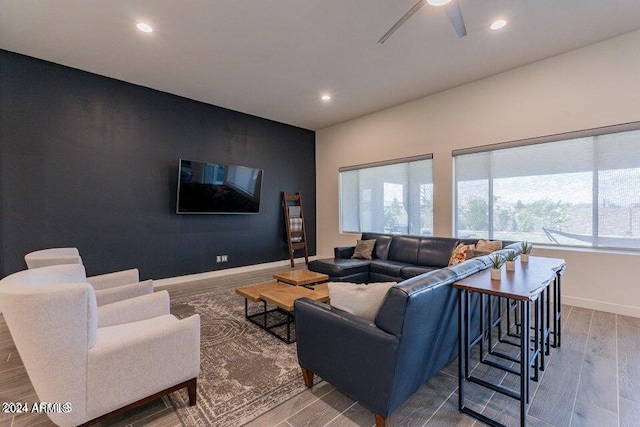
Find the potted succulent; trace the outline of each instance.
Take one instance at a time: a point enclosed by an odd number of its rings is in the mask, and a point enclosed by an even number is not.
[[[531,252],[533,247],[532,244],[531,244],[526,241],[523,241],[521,245],[521,262],[523,262],[527,263],[529,260],[529,256]]]
[[[502,267],[505,261],[504,261],[503,257],[497,254],[495,254],[491,259],[491,279],[494,280],[500,280],[501,278],[502,271]]]
[[[506,256],[506,270],[510,271],[514,271],[515,269],[515,261],[517,257],[517,255],[516,251],[509,251]]]

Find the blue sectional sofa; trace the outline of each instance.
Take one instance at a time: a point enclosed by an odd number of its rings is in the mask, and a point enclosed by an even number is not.
[[[376,240],[372,260],[358,259],[352,259],[356,246],[334,248],[334,258],[314,260],[308,264],[309,270],[329,275],[329,281],[343,281],[357,283],[362,283],[382,281],[395,281],[399,282],[431,271],[447,267],[451,254],[459,243],[475,244],[479,239],[463,239],[440,237],[410,236],[373,233],[364,232],[361,240]],[[520,251],[521,242],[503,242],[503,249]]]
[[[459,239],[408,236],[394,236],[364,233],[362,239],[375,238],[374,260],[353,260],[336,256],[334,260],[314,263],[317,270],[330,275],[332,281],[361,281],[399,280],[398,284],[390,288],[373,322],[368,321],[327,305],[303,298],[295,302],[296,329],[298,357],[306,385],[310,387],[316,374],[373,412],[378,427],[388,425],[389,415],[421,386],[457,356],[458,326],[458,290],[450,286],[456,281],[490,267],[490,256],[482,256],[448,267],[448,260]],[[479,335],[479,308],[472,315],[472,334]],[[509,250],[519,251],[519,243],[513,243],[497,253],[505,254]],[[336,255],[348,255],[354,248],[336,248]]]

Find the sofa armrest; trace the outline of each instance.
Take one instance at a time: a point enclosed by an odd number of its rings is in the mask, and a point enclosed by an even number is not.
[[[143,282],[133,283],[100,290],[95,290],[96,300],[98,307],[116,302],[153,293],[153,283],[151,279]]]
[[[334,250],[334,257],[337,258],[341,258],[348,259],[352,257],[354,253],[355,249],[355,246],[349,246],[347,247],[335,247]]]
[[[295,301],[296,332],[298,359],[301,366],[318,375],[344,393],[361,402],[364,406],[378,414],[386,417],[393,384],[399,344],[399,338],[383,331],[370,322],[365,320],[306,298]]]
[[[507,245],[503,246],[503,250],[505,249],[509,250],[513,250],[517,251],[518,254],[521,253],[522,246],[522,242],[514,242]]]
[[[89,277],[87,278],[87,282],[91,284],[95,290],[101,290],[123,285],[140,282],[138,269],[130,269],[106,274]]]
[[[99,328],[144,320],[168,314],[170,314],[170,301],[168,291],[161,291],[108,304],[98,307],[97,311],[98,323]]]

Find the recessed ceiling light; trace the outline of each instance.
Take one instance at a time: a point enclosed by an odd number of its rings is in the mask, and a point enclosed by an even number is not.
[[[427,0],[427,3],[433,6],[442,6],[452,1],[450,0]]]
[[[504,20],[500,19],[501,20],[497,20],[491,24],[490,28],[493,30],[497,30],[502,28],[508,23]]]
[[[327,94],[325,94],[321,96],[321,99],[326,102],[327,101],[331,100],[331,96]]]
[[[137,26],[138,29],[143,32],[149,33],[153,31],[153,28],[147,24],[145,23],[138,23]]]

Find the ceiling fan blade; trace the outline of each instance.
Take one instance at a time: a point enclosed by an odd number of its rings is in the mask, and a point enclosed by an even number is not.
[[[447,14],[457,34],[461,38],[467,35],[467,33],[461,9],[458,0],[454,0],[445,6]]]
[[[397,30],[414,14],[425,4],[425,0],[418,0],[418,2],[404,15],[378,40],[378,43],[382,44]]]

